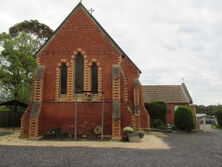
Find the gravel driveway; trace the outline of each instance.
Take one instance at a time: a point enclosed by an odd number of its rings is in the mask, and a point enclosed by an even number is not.
[[[216,130],[211,130],[205,133],[171,134],[164,135],[160,133],[155,133],[155,135],[166,143],[169,147],[169,149],[146,149],[142,150],[140,149],[118,148],[103,148],[81,147],[50,147],[18,146],[0,146],[0,166],[3,167],[13,167],[11,166],[22,167],[36,166],[40,167],[53,166],[53,167],[86,166],[92,167],[96,166],[100,166],[104,167],[108,166],[117,167],[115,166],[130,167],[150,166],[154,167],[159,166],[166,167],[170,166],[181,167],[185,166],[196,167],[207,167],[211,166],[216,167],[222,166],[222,131]]]

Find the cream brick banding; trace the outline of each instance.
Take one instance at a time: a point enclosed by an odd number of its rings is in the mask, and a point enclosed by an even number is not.
[[[74,99],[74,93],[73,95],[74,90],[74,86],[75,76],[74,77],[75,71],[74,73],[75,67],[74,69],[75,64],[75,60],[78,53],[82,54],[82,55],[84,59],[84,91],[90,91],[91,89],[91,66],[93,62],[97,62],[96,63],[98,67],[98,91],[99,89],[98,97],[97,101],[101,101],[102,95],[102,70],[101,63],[98,62],[97,59],[93,58],[89,63],[89,60],[87,58],[86,52],[84,51],[80,48],[79,48],[75,51],[74,51],[72,56],[70,57],[72,58],[69,63],[67,60],[68,59],[61,59],[61,60],[58,64],[58,65],[56,69],[56,92],[55,99],[58,101],[62,100],[63,101],[73,101]],[[63,63],[65,63],[68,69],[67,88],[67,95],[66,99],[61,99],[60,92],[60,68]],[[86,98],[88,97],[83,97],[83,101],[84,101],[88,100]]]

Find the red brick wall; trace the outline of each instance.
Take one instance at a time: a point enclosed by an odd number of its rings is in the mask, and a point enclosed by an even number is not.
[[[105,101],[109,103],[105,103],[104,124],[104,135],[111,135],[112,128],[112,124],[111,120],[112,116],[112,106],[111,102],[112,96],[112,64],[117,64],[119,56],[122,56],[112,47],[114,47],[106,38],[102,32],[98,28],[94,23],[80,7],[69,21],[61,28],[58,34],[51,42],[40,56],[40,63],[46,65],[46,73],[44,82],[44,101],[53,100],[55,97],[55,69],[60,61],[65,58],[69,62],[71,61],[71,57],[73,54],[73,52],[80,48],[85,52],[87,56],[87,60],[90,61],[95,57],[102,67],[102,75],[103,89],[105,92]],[[73,134],[74,130],[74,103],[58,103],[44,103],[43,108],[41,112],[40,127],[41,131],[40,134],[44,134],[47,130],[56,125],[62,129],[66,130]],[[77,109],[78,115],[77,117],[78,121],[77,126],[78,134],[87,133],[93,130],[96,125],[101,125],[101,103],[78,103]]]
[[[174,123],[175,108],[175,104],[167,104],[167,110],[171,111],[166,115],[166,124],[168,124],[173,125]]]
[[[121,55],[114,47],[105,36],[98,28],[94,23],[86,14],[81,8],[78,8],[72,17],[60,30],[47,46],[40,54],[40,63],[46,66],[46,71],[44,83],[44,99],[46,100],[50,99],[51,100],[55,98],[55,70],[61,60],[61,59],[67,59],[68,63],[72,60],[71,56],[73,55],[73,52],[80,48],[86,53],[88,62],[89,60],[90,62],[92,58],[96,58],[98,62],[100,62],[102,66],[102,74],[104,90],[109,90],[106,93],[106,97],[111,99],[112,96],[111,87],[112,80],[110,79],[112,75],[111,71],[112,69],[112,64],[117,64],[118,59]]]
[[[21,118],[21,129],[20,136],[23,137],[28,137],[29,133],[29,125],[30,111],[26,111]]]
[[[149,117],[148,112],[143,105],[142,107],[141,105],[140,112],[141,126],[142,130],[143,129],[151,128],[148,126],[150,125],[149,122]]]
[[[127,57],[123,58],[123,62],[122,60],[121,66],[124,72],[127,76],[126,75],[128,82],[128,98],[133,104],[133,80],[137,78],[138,78],[138,74],[139,74],[138,70],[135,68]]]
[[[78,8],[71,18],[66,23],[57,33],[43,49],[39,54],[40,60],[40,64],[45,65],[46,69],[44,79],[42,111],[41,109],[39,124],[40,134],[41,135],[45,134],[50,128],[57,127],[66,130],[70,133],[74,133],[74,102],[55,102],[56,78],[56,69],[61,59],[65,59],[71,63],[73,52],[80,48],[86,53],[89,63],[94,57],[101,64],[102,70],[102,86],[105,93],[104,134],[107,135],[112,135],[112,65],[117,64],[119,59],[122,55],[120,53],[110,42],[107,38],[88,16],[82,8]],[[85,102],[80,102],[77,106],[77,120],[78,118],[77,128],[79,134],[87,134],[97,125],[101,125],[101,103]],[[137,77],[138,71],[126,57],[121,65],[128,79],[129,100],[133,103],[133,79]],[[130,112],[126,109],[126,104],[121,103],[121,124],[123,127],[131,124]],[[142,110],[142,118],[147,119]],[[123,94],[121,91],[121,99],[123,99]]]
[[[139,77],[139,72],[129,59],[126,57],[125,57],[122,62],[121,66],[124,72],[127,76],[128,84],[128,96],[129,102],[133,103],[134,99],[133,90],[133,80]],[[149,118],[148,117],[148,113],[144,106],[144,104],[141,97],[140,99],[141,103],[140,112],[140,116],[141,128],[146,129],[144,128],[149,128],[148,125]],[[140,90],[141,95],[140,96],[142,97],[142,93]]]
[[[75,104],[73,103],[68,102],[66,103],[44,103],[42,109],[40,117],[40,133],[41,135],[46,133],[49,129],[54,127],[58,127],[69,132],[71,134],[75,133],[74,132],[74,117],[75,119],[74,112]],[[92,132],[93,128],[97,126],[97,125],[101,125],[101,103],[77,103],[77,126],[78,134],[87,134],[90,132]],[[106,135],[111,134],[111,121],[112,116],[111,103],[107,103],[103,106],[105,106],[104,115],[104,134]]]

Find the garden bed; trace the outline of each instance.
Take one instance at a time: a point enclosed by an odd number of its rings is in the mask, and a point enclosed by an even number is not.
[[[95,141],[91,141],[87,139],[78,139],[78,141],[74,141],[74,138],[58,139],[60,138],[49,139],[45,139],[43,138],[39,140],[31,140],[24,138],[19,138],[20,129],[16,129],[15,133],[10,134],[5,136],[1,136],[0,139],[0,145],[21,146],[45,146],[66,147],[84,147],[115,148],[123,148],[144,149],[169,149],[169,146],[165,143],[164,143],[162,139],[153,134],[145,135],[143,139],[138,143],[124,142],[108,140],[106,141],[99,141],[101,140]],[[11,132],[11,130],[9,131],[7,129],[3,129],[3,131],[1,132]]]
[[[202,132],[202,130],[196,129],[190,130],[186,130],[172,129],[161,129],[155,128],[150,130],[153,132],[157,132],[166,133],[195,133]]]

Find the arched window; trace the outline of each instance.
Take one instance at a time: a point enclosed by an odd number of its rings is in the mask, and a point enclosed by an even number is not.
[[[96,92],[94,93],[98,92],[98,67],[96,63],[94,62],[92,63],[91,72],[91,91]]]
[[[67,94],[67,68],[66,64],[62,64],[60,68],[60,94]]]
[[[83,88],[84,74],[84,61],[83,57],[79,52],[76,58],[75,67],[75,92],[77,93],[81,93],[82,90],[83,92]]]

